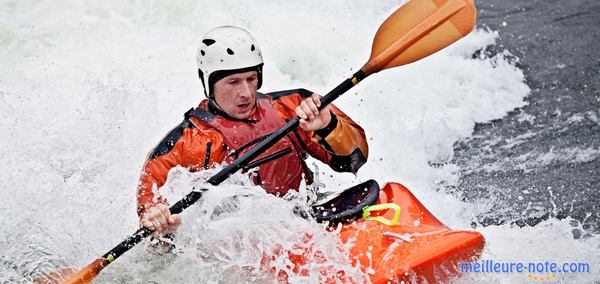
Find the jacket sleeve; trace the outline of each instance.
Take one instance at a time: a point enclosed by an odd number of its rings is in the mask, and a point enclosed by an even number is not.
[[[361,126],[356,123],[349,117],[336,107],[331,105],[332,119],[329,125],[325,128],[314,132],[312,139],[322,146],[323,148],[331,154],[328,164],[331,168],[339,172],[351,172],[356,174],[359,168],[366,163],[368,156],[368,145],[364,131]]]
[[[359,125],[334,105],[331,105],[332,119],[328,126],[323,129],[308,134],[311,141],[307,141],[307,148],[309,153],[316,158],[326,163],[335,171],[356,173],[361,166],[365,163],[368,157],[368,145],[364,131],[360,125]],[[281,114],[290,119],[296,116],[295,109],[301,102],[305,98],[313,93],[303,89],[299,89],[295,91],[288,91],[289,93],[285,95],[281,92],[276,93],[276,103],[274,104]],[[318,144],[320,149],[315,150],[315,148],[312,144]]]
[[[137,212],[139,217],[142,217],[148,209],[155,206],[159,203],[167,203],[164,197],[158,194],[158,190],[166,181],[170,169],[177,166],[187,167],[190,171],[196,171],[213,166],[214,164],[222,162],[224,158],[223,144],[223,139],[222,134],[213,129],[200,129],[196,127],[188,121],[184,121],[167,135],[149,155],[144,164],[140,177],[137,189]]]

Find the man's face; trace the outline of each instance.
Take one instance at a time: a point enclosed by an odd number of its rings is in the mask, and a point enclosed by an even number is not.
[[[255,106],[258,81],[257,71],[247,71],[249,72],[238,73],[227,76],[216,82],[213,89],[214,94],[214,98],[223,111],[233,118],[240,119],[247,119],[252,112]]]

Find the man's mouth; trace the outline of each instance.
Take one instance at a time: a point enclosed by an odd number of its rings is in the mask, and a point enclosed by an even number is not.
[[[243,110],[247,110],[249,108],[250,104],[251,103],[245,103],[243,104],[238,104],[238,108],[242,109]]]

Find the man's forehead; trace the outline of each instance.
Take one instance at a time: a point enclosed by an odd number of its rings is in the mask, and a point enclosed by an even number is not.
[[[227,76],[222,79],[241,79],[253,76],[257,76],[257,71],[246,71],[248,72],[235,73]]]

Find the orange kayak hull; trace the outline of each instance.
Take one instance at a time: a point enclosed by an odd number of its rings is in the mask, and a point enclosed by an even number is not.
[[[474,262],[478,260],[484,247],[485,239],[479,232],[468,230],[453,230],[447,227],[428,211],[408,189],[399,183],[388,183],[380,191],[376,204],[393,203],[400,205],[401,213],[397,225],[390,226],[374,221],[367,221],[361,220],[344,226],[340,233],[342,242],[346,243],[351,240],[350,260],[361,268],[369,277],[372,283],[394,283],[402,280],[411,283],[418,283],[425,282],[430,283],[445,282],[449,279],[458,275],[461,262]],[[393,217],[394,211],[389,209],[379,213],[390,221]]]

